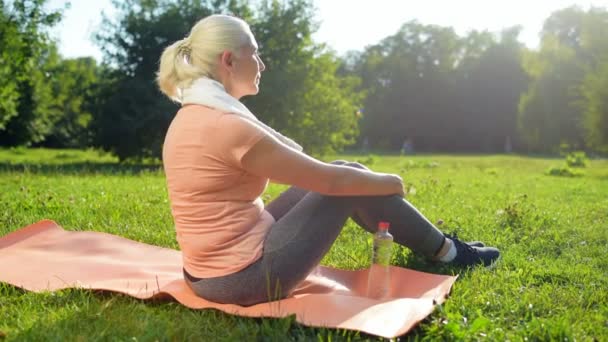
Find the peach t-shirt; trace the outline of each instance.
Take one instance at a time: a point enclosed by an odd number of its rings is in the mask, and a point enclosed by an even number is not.
[[[235,114],[225,113],[211,108],[198,105],[189,105],[181,108],[172,121],[166,135],[163,150],[163,161],[178,243],[182,251],[184,268],[193,276],[201,278],[217,277],[237,272],[257,260],[262,254],[263,242],[270,227],[275,221],[265,209],[261,196],[270,180],[250,174],[242,168],[241,159],[246,152],[267,133],[249,121]]]

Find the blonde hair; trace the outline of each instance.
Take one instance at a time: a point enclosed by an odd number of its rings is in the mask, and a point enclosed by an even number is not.
[[[161,91],[171,99],[179,101],[180,88],[188,87],[196,78],[204,77],[215,78],[214,72],[219,57],[225,50],[238,54],[241,47],[249,42],[251,33],[250,29],[246,22],[236,17],[225,15],[211,15],[201,20],[194,25],[187,37],[174,43],[166,48],[161,55],[159,70],[157,74],[157,82]]]

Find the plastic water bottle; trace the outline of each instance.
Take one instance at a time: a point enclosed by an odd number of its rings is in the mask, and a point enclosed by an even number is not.
[[[374,235],[373,242],[372,261],[368,278],[368,297],[376,299],[380,299],[388,295],[390,286],[390,263],[392,255],[393,237],[388,231],[390,224],[387,222],[379,222],[378,229]]]

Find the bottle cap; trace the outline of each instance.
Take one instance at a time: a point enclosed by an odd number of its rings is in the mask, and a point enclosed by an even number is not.
[[[387,231],[389,229],[390,225],[390,223],[385,221],[380,221],[378,225],[378,229],[381,230]]]

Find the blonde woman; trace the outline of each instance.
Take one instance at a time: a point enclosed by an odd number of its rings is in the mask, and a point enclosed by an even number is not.
[[[306,155],[298,144],[259,121],[238,99],[257,94],[265,66],[259,55],[257,43],[247,23],[238,18],[224,15],[213,15],[198,21],[187,37],[166,48],[161,57],[157,81],[162,92],[182,105],[168,129],[163,148],[163,161],[178,243],[182,251],[185,280],[197,295],[214,302],[250,305],[285,297],[316,267],[332,245],[349,216],[368,232],[375,232],[378,221],[389,221],[396,242],[432,259],[461,266],[488,265],[499,257],[499,251],[479,243],[465,243],[440,231],[403,198],[403,182],[398,175],[374,172],[359,164],[340,161],[325,163]],[[261,197],[269,181],[292,186],[265,207]]]

